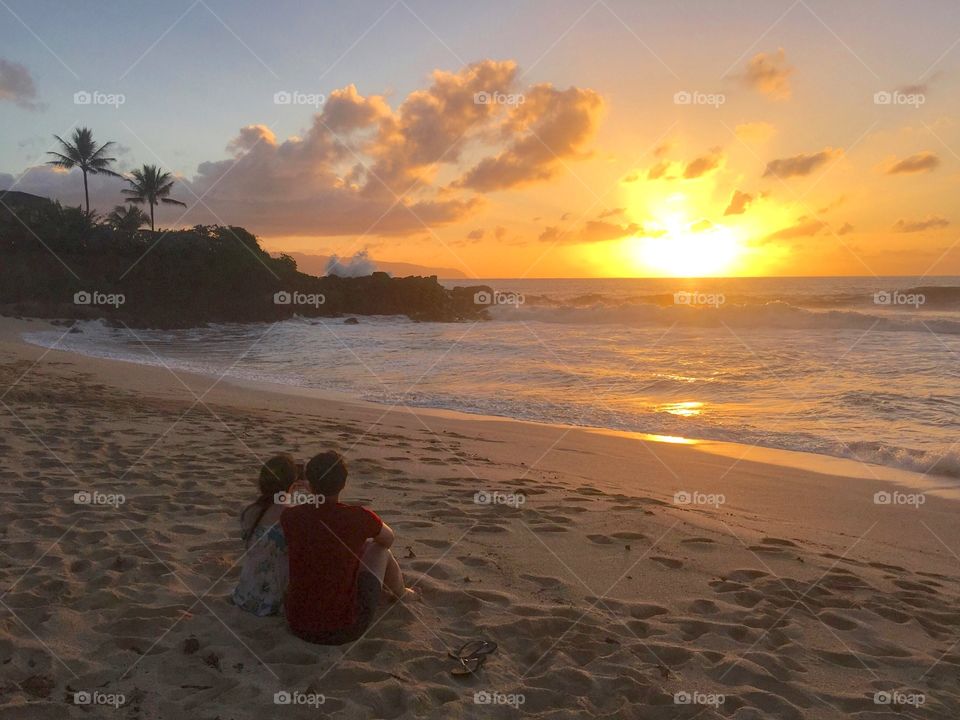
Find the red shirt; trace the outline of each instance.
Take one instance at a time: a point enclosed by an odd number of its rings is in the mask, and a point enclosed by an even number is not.
[[[304,504],[286,509],[281,516],[281,524],[287,545],[289,561],[289,583],[285,601],[286,618],[292,630],[307,634],[316,634],[350,627],[357,619],[356,599],[357,577],[366,540],[377,536],[384,522],[374,513],[363,507],[338,503],[316,505]]]

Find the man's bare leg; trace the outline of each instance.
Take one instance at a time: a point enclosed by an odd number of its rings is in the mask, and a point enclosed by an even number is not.
[[[415,596],[416,592],[405,586],[402,572],[396,559],[390,550],[374,542],[368,542],[361,558],[362,567],[379,579],[384,587],[397,599],[403,599]]]

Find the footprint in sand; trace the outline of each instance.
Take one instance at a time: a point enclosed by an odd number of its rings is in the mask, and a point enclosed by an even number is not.
[[[783,554],[786,552],[786,548],[782,546],[761,544],[759,545],[752,545],[747,548],[754,553],[777,554]]]
[[[485,558],[476,556],[458,556],[457,559],[465,565],[472,567],[487,567],[493,565],[493,563]]]
[[[552,524],[543,524],[531,523],[531,525],[535,526],[538,532],[560,533],[569,531],[568,527],[562,525]]]
[[[690,611],[697,615],[717,615],[720,611],[719,606],[713,601],[706,599],[697,599],[690,604]]]
[[[597,534],[592,534],[587,536],[588,539],[595,544],[608,545],[613,543],[613,540],[609,536]]]
[[[688,538],[680,541],[680,544],[698,549],[708,549],[712,546],[717,542],[709,538],[701,537],[695,537],[693,538]]]
[[[625,531],[611,534],[611,537],[622,540],[636,540],[645,539],[647,536],[639,532]]]
[[[828,611],[819,613],[818,618],[827,625],[838,630],[848,631],[859,627],[858,623],[843,615]]]
[[[433,578],[441,580],[446,580],[450,578],[452,570],[446,562],[439,562],[423,559],[425,560],[415,560],[410,563],[410,567],[416,571],[428,575]]]
[[[529,574],[521,574],[520,577],[531,582],[538,585],[543,589],[548,589],[557,587],[562,585],[562,580],[558,578],[547,576],[540,576]]]
[[[583,486],[575,489],[574,492],[580,495],[589,496],[602,496],[606,494],[599,490],[589,487]]]
[[[507,532],[507,528],[500,525],[483,523],[477,525],[473,528],[473,532],[484,533],[500,533]]]
[[[680,569],[684,564],[682,561],[664,556],[651,556],[649,559],[671,569]]]
[[[789,540],[777,538],[764,537],[761,541],[761,544],[774,546],[785,547],[797,547],[796,543]]]
[[[769,576],[769,573],[761,570],[753,569],[742,569],[738,570],[735,570],[726,575],[724,579],[737,583],[742,583],[751,582],[759,578]]]
[[[450,546],[450,542],[445,540],[439,540],[426,539],[419,541],[419,542],[430,547],[438,549],[445,549]]]

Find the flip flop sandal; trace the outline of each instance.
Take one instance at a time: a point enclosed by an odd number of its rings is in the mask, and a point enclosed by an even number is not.
[[[476,657],[488,655],[496,651],[498,647],[497,643],[481,639],[474,639],[465,643],[455,652],[449,650],[448,655],[454,659],[471,659]]]
[[[460,664],[451,670],[452,674],[458,676],[470,675],[480,669],[484,664],[486,657],[497,650],[497,643],[481,639],[477,639],[466,642],[456,652],[448,651],[448,655],[453,659],[458,660]]]
[[[486,659],[486,655],[481,655],[469,658],[459,658],[459,664],[451,669],[452,676],[468,676],[477,672],[483,665]]]

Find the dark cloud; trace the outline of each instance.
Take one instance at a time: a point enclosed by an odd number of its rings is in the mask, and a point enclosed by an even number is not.
[[[922,220],[916,220],[910,221],[901,219],[896,222],[893,227],[893,231],[899,233],[913,233],[944,228],[950,226],[950,221],[945,218],[937,216],[932,216]]]
[[[684,179],[695,179],[703,176],[717,169],[722,165],[724,158],[720,148],[712,148],[708,154],[696,158],[686,165],[683,174]]]
[[[37,93],[33,79],[28,69],[21,64],[0,58],[0,101],[8,101],[14,103],[20,107],[29,110],[36,110],[43,109],[43,105],[37,102]]]
[[[594,135],[603,103],[599,94],[589,89],[571,88],[561,91],[548,84],[539,84],[524,95],[525,101],[509,113],[502,127],[502,136],[510,138],[507,147],[493,156],[483,159],[454,183],[455,187],[467,188],[482,192],[502,190],[548,179],[556,175],[563,166],[563,160],[584,156],[584,146]]]
[[[780,48],[776,53],[759,53],[749,60],[745,72],[741,77],[747,85],[774,100],[786,100],[790,98],[792,93],[790,79],[795,69],[788,65],[784,49]]]
[[[786,158],[776,159],[769,162],[764,173],[764,177],[774,176],[783,179],[794,176],[805,176],[832,160],[843,156],[843,150],[828,147],[818,153],[810,154],[801,154]]]
[[[738,215],[743,214],[754,199],[750,194],[735,190],[725,211],[723,216]]]
[[[603,220],[590,220],[577,229],[564,230],[556,226],[550,226],[544,229],[538,239],[542,242],[548,242],[558,244],[585,244],[605,242],[620,239],[626,237],[653,237],[663,233],[649,233],[640,225],[636,223],[619,224]]]
[[[915,154],[904,159],[893,163],[886,170],[886,174],[913,174],[929,172],[938,167],[942,163],[936,154],[928,151]]]
[[[625,208],[621,207],[613,208],[600,213],[597,217],[598,220],[602,220],[614,216],[621,215],[625,212]]]
[[[804,217],[799,219],[797,223],[793,225],[775,232],[765,237],[763,242],[768,242],[778,240],[783,240],[796,239],[815,236],[828,226],[826,222],[819,220]]]
[[[656,180],[665,177],[671,166],[671,161],[660,161],[648,170],[647,177],[650,180]]]

